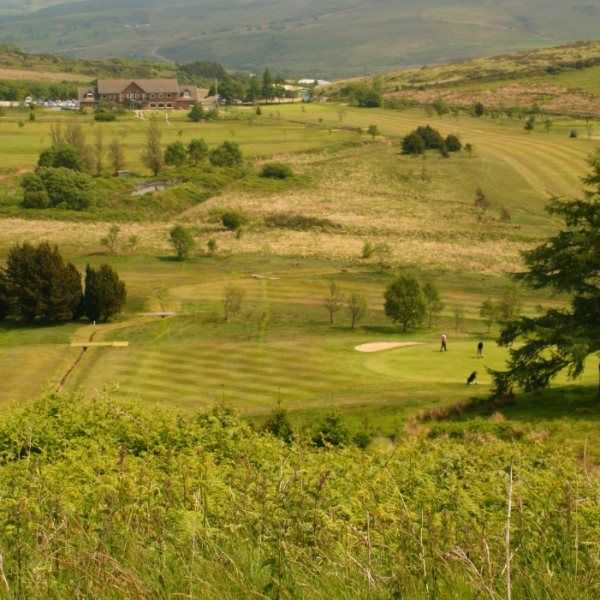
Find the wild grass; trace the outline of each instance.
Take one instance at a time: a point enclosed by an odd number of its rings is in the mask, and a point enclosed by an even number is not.
[[[411,436],[391,446],[365,451],[356,448],[315,450],[303,437],[290,445],[254,431],[225,409],[187,419],[155,408],[124,404],[112,398],[50,397],[4,416],[0,425],[0,540],[4,593],[7,597],[52,598],[83,596],[102,599],[186,596],[192,598],[399,598],[452,600],[549,597],[560,600],[592,600],[599,592],[597,475],[581,461],[570,443],[541,442],[531,430],[510,436],[508,427],[470,427],[458,441],[449,436]]]

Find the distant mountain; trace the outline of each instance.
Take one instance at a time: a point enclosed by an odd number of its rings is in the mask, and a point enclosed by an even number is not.
[[[349,76],[393,68],[551,45],[568,41],[599,38],[600,0],[429,0],[62,0],[0,0],[0,42],[11,43],[32,51],[53,52],[90,57],[113,56],[163,58],[179,61],[209,60],[222,62],[231,68],[258,71],[266,65],[290,74],[325,77]]]

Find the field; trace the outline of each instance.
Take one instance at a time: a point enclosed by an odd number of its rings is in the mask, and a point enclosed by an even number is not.
[[[402,156],[397,145],[404,134],[427,120],[422,111],[361,110],[336,105],[266,106],[260,118],[245,109],[232,110],[214,124],[192,125],[176,114],[163,126],[164,142],[203,137],[213,146],[227,138],[239,142],[248,158],[257,164],[272,158],[290,163],[298,175],[289,182],[269,184],[251,172],[208,199],[179,213],[156,217],[169,192],[155,194],[147,200],[156,206],[152,219],[120,215],[121,238],[134,234],[141,238],[137,250],[109,255],[99,242],[110,226],[100,213],[86,216],[32,213],[15,205],[15,172],[33,168],[38,152],[49,144],[50,125],[71,120],[81,122],[90,135],[101,126],[107,139],[118,134],[126,143],[128,166],[146,175],[139,159],[147,124],[129,116],[114,124],[95,124],[87,117],[40,112],[36,121],[19,128],[19,114],[10,113],[0,121],[0,156],[8,178],[2,181],[5,217],[0,223],[3,255],[14,241],[50,239],[79,267],[107,262],[115,266],[128,285],[129,299],[125,315],[114,323],[96,327],[96,341],[129,341],[129,348],[90,348],[66,382],[67,390],[82,389],[91,394],[109,388],[117,398],[140,398],[146,406],[169,405],[186,411],[204,410],[222,401],[259,420],[280,401],[301,424],[336,407],[356,425],[367,422],[380,434],[395,435],[409,419],[424,410],[487,395],[490,381],[486,368],[501,368],[505,355],[479,318],[479,305],[487,298],[499,298],[508,284],[507,273],[520,268],[519,252],[555,230],[556,224],[543,210],[551,195],[581,195],[587,158],[597,145],[595,138],[569,139],[569,131],[585,124],[570,119],[557,120],[551,132],[523,132],[522,123],[502,120],[445,117],[431,123],[445,133],[457,132],[476,149],[470,157],[464,152],[447,160],[432,154],[424,160]],[[25,330],[6,326],[0,330],[0,371],[3,377],[2,402],[17,403],[56,386],[80,354],[68,343],[87,340],[94,329],[84,324]],[[409,271],[438,284],[446,306],[433,328],[402,335],[383,315],[383,291],[396,273]],[[368,298],[369,314],[354,332],[344,311],[331,327],[322,302],[333,279],[345,293],[360,292]],[[172,260],[166,232],[177,221],[192,227],[199,247],[195,257],[183,264]],[[245,291],[242,314],[225,324],[222,303],[225,288],[233,284]],[[221,228],[218,215],[227,208],[243,210],[249,221],[240,239]],[[326,217],[332,227],[301,229],[283,219],[277,227],[268,226],[268,215]],[[420,345],[368,356],[354,349],[367,341],[420,341]],[[562,300],[524,290],[524,310],[533,315],[539,308]],[[360,259],[364,241],[389,245],[385,261]],[[477,187],[483,188],[493,205],[483,218],[472,208]],[[547,398],[548,418],[555,423],[556,409],[564,378]],[[578,384],[583,393],[597,382],[593,364]],[[440,355],[438,343],[442,331],[450,335],[450,353]],[[141,316],[154,311],[174,311],[178,316],[164,320]],[[374,140],[359,131],[376,123],[382,134]],[[479,339],[486,339],[486,359],[476,359],[475,348]],[[474,369],[479,372],[479,386],[467,387],[464,381]],[[207,256],[206,241],[217,241],[217,256]],[[500,222],[499,209],[510,211],[511,223]]]

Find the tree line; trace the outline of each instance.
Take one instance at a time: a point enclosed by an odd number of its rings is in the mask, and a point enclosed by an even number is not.
[[[118,175],[126,167],[124,146],[116,136],[109,144],[105,143],[104,133],[99,126],[95,130],[93,143],[89,142],[80,124],[70,124],[64,129],[58,125],[51,128],[52,143],[50,147],[41,152],[35,172],[23,175],[20,182],[23,195],[22,207],[31,209],[61,208],[78,211],[88,209],[93,202],[94,178],[106,176],[108,166],[112,175]],[[158,121],[152,120],[149,125],[142,153],[143,164],[157,177],[166,166],[178,168],[188,164],[196,166],[207,160],[215,167],[240,167],[243,163],[243,154],[237,143],[227,141],[211,150],[202,138],[193,139],[186,146],[181,142],[175,142],[163,148],[162,131]]]
[[[5,264],[0,270],[0,320],[10,319],[28,324],[39,323],[43,324],[68,322],[85,318],[92,322],[105,322],[122,311],[127,297],[126,287],[117,274],[109,265],[103,264],[97,268],[87,265],[83,285],[82,275],[73,264],[64,260],[57,247],[44,242],[36,246],[28,243],[14,245],[9,251]]]

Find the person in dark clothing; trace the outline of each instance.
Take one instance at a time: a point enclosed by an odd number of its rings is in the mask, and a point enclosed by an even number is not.
[[[478,344],[477,350],[477,354],[478,358],[483,358],[484,354],[484,344],[481,340]]]

